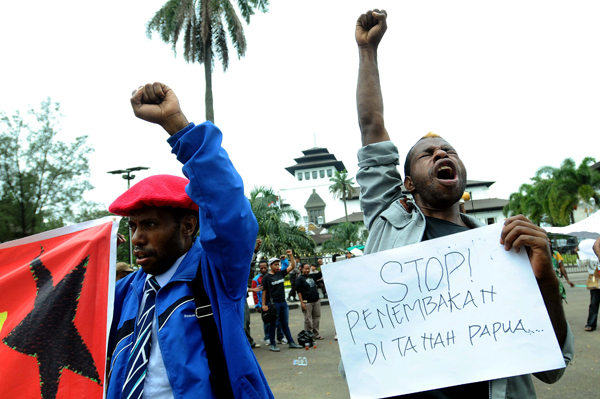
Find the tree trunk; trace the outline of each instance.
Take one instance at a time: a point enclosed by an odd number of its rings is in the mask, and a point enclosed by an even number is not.
[[[206,87],[205,92],[205,102],[206,120],[210,121],[214,123],[213,95],[212,90],[212,45],[211,40],[204,43],[204,58],[205,80]]]
[[[345,218],[346,222],[349,222],[348,218],[347,209],[346,200],[346,196],[344,195],[343,199],[345,210]]]

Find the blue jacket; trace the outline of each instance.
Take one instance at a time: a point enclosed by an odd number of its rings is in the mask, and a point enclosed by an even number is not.
[[[209,372],[204,343],[198,322],[194,314],[195,304],[188,284],[196,275],[200,263],[204,285],[212,305],[215,319],[228,367],[233,393],[236,398],[274,398],[248,342],[243,327],[248,274],[258,227],[243,189],[243,182],[221,145],[222,133],[211,122],[197,126],[191,124],[168,140],[179,161],[184,164],[183,171],[190,181],[186,188],[187,193],[199,207],[200,236],[196,238],[191,248],[170,281],[159,290],[156,297],[156,313],[159,331],[158,339],[169,381],[175,398],[216,398],[209,381]],[[108,352],[110,360],[107,398],[120,398],[133,336],[133,326],[139,310],[146,274],[140,270],[117,282],[116,288],[113,321],[110,332]]]

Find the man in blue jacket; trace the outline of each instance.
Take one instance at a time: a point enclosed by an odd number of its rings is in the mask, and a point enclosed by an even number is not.
[[[139,270],[118,282],[115,294],[114,314],[109,339],[108,398],[210,398],[223,397],[220,386],[226,383],[220,375],[216,375],[206,354],[216,345],[221,346],[231,387],[231,398],[269,398],[273,397],[244,332],[244,304],[250,263],[258,226],[244,193],[242,180],[221,145],[222,133],[210,121],[198,126],[187,121],[172,90],[162,83],[145,84],[134,93],[131,102],[135,115],[141,119],[161,125],[171,136],[168,141],[179,161],[183,163],[183,172],[187,178],[164,175],[155,176],[142,180],[115,200],[108,209],[113,213],[130,217],[131,238]],[[210,313],[197,310],[190,284],[196,277],[200,278],[210,303]],[[198,324],[201,316],[214,317],[215,339],[205,342],[206,330]]]

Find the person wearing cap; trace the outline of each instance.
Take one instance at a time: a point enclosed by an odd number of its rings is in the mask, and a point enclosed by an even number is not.
[[[288,267],[280,270],[280,264],[281,262],[279,258],[273,258],[269,259],[270,272],[262,278],[262,283],[263,287],[262,304],[263,311],[268,311],[269,306],[275,306],[277,311],[278,319],[280,321],[283,332],[287,339],[289,348],[294,349],[301,349],[302,347],[295,343],[289,329],[289,308],[285,299],[284,278],[296,266],[292,251],[288,249],[286,253],[290,260]],[[277,352],[281,351],[276,344],[275,335],[276,323],[271,322],[269,328],[270,351]]]
[[[197,126],[188,122],[173,91],[163,83],[147,84],[134,92],[130,102],[138,118],[161,125],[171,136],[167,141],[183,167],[185,178],[166,175],[153,176],[140,181],[115,200],[108,209],[112,213],[130,217],[131,241],[139,270],[116,283],[113,320],[110,331],[108,351],[107,398],[248,398],[274,398],[244,332],[244,307],[249,269],[258,227],[244,192],[243,182],[221,145],[222,132],[209,121]],[[195,306],[203,297],[210,305]],[[139,143],[142,148],[148,139],[146,135]]]
[[[116,281],[118,281],[123,278],[135,271],[130,267],[130,265],[124,262],[117,262],[116,265]]]

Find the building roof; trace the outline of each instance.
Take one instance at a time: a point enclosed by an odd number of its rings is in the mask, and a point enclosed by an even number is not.
[[[600,172],[600,162],[598,162],[590,166],[591,169]]]
[[[495,181],[485,181],[471,180],[467,180],[466,187],[471,187],[484,186],[489,187],[495,183]]]
[[[509,203],[509,200],[494,198],[489,199],[484,199],[468,201],[465,201],[464,205],[466,213],[468,214],[486,211],[502,210],[505,205]]]
[[[326,204],[320,196],[316,193],[316,189],[313,189],[313,191],[309,198],[304,206],[306,210],[307,209],[321,208],[326,207]]]
[[[312,235],[311,237],[317,246],[322,244],[326,241],[330,240],[332,238],[332,234],[314,234],[316,235]]]
[[[285,168],[289,173],[295,176],[295,172],[298,170],[311,169],[322,167],[331,166],[335,167],[337,171],[342,171],[346,169],[342,161],[338,161],[334,155],[329,153],[329,151],[325,148],[315,147],[301,152],[305,155],[294,159],[298,164]]]
[[[348,221],[352,223],[359,222],[363,222],[364,218],[363,212],[355,212],[348,215]],[[344,215],[343,217],[330,221],[326,223],[323,223],[322,227],[328,228],[332,226],[337,224],[346,222],[346,219]]]

